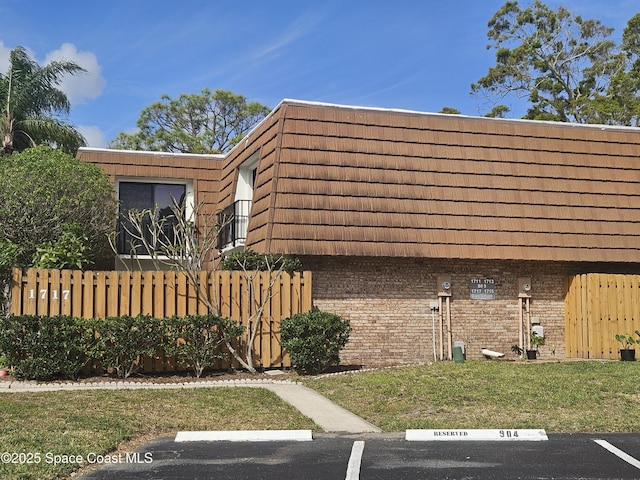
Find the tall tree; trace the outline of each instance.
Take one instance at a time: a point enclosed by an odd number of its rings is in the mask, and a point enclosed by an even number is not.
[[[10,65],[6,74],[0,74],[0,137],[2,141],[2,153],[9,154],[42,144],[54,145],[74,155],[80,146],[84,146],[86,142],[82,135],[72,126],[63,120],[64,116],[68,115],[70,108],[69,100],[63,92],[57,88],[64,75],[85,72],[79,65],[68,61],[54,61],[42,67],[30,57],[23,47],[18,46],[10,52]]]
[[[609,84],[605,92],[596,94],[592,105],[592,115],[598,123],[618,125],[640,126],[640,14],[637,14],[629,20],[623,33],[620,51],[611,61],[614,66],[615,73],[611,76]]]
[[[488,23],[488,37],[492,43],[487,46],[496,50],[496,65],[490,68],[487,74],[471,86],[472,93],[482,96],[502,98],[511,95],[525,99],[531,104],[524,118],[580,123],[593,123],[601,121],[594,100],[607,92],[612,81],[625,67],[616,45],[610,38],[613,29],[605,26],[599,20],[587,20],[571,14],[567,9],[560,7],[554,12],[539,0],[535,0],[528,8],[521,9],[516,1],[507,1]]]
[[[181,94],[177,99],[172,99],[167,95],[163,95],[160,101],[150,105],[142,111],[137,124],[139,131],[133,134],[119,133],[109,144],[109,148],[117,148],[185,153],[219,153],[227,151],[240,141],[249,130],[269,113],[269,108],[256,102],[247,102],[245,97],[228,91],[203,89],[200,94]]]

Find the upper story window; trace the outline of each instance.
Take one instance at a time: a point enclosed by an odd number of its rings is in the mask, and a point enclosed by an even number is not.
[[[245,245],[249,219],[259,159],[259,152],[255,152],[239,166],[237,185],[233,204],[229,205],[223,210],[219,216],[219,221],[221,225],[220,231],[218,237],[218,249],[222,252],[228,252],[232,250]]]
[[[256,152],[245,161],[239,167],[238,179],[234,201],[243,200],[251,201],[253,197],[253,193],[257,172],[259,156],[259,152]]]
[[[121,180],[117,182],[120,207],[120,214],[118,220],[118,234],[117,243],[118,253],[125,255],[148,255],[148,251],[140,245],[141,241],[135,239],[131,232],[136,233],[136,229],[132,227],[131,223],[126,217],[130,210],[155,212],[156,220],[162,219],[162,232],[155,232],[150,228],[152,221],[150,214],[145,215],[142,224],[146,241],[157,249],[162,242],[175,242],[174,228],[177,220],[174,213],[174,205],[181,205],[183,215],[189,215],[188,207],[193,204],[192,200],[193,192],[189,182],[162,180],[156,182],[135,180]]]

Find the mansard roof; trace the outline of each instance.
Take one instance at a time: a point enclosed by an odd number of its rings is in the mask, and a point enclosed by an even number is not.
[[[219,208],[233,203],[239,165],[256,152],[260,156],[246,244],[257,250],[302,255],[326,255],[609,262],[640,262],[640,130],[632,128],[486,118],[334,105],[285,100],[239,144],[227,155],[220,176]]]

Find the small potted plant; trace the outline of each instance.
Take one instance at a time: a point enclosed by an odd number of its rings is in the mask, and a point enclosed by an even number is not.
[[[4,354],[0,354],[0,377],[4,377],[8,375],[9,373],[9,369],[7,364],[5,355]]]
[[[621,361],[635,361],[635,350],[632,346],[640,342],[633,339],[633,336],[627,333],[622,334],[616,334],[615,337],[617,341],[621,343],[622,348],[619,350],[620,354]],[[639,330],[635,333],[640,336]]]
[[[544,337],[541,336],[534,332],[532,332],[530,338],[532,348],[526,351],[527,359],[532,360],[537,359],[537,355],[540,344],[541,346],[544,342]]]

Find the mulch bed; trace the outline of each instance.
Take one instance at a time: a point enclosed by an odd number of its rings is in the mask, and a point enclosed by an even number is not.
[[[293,374],[289,369],[279,371],[278,375],[271,375],[261,372],[254,374],[244,371],[218,371],[204,372],[200,378],[196,378],[192,372],[172,372],[143,374],[137,373],[132,375],[126,379],[119,378],[115,375],[107,374],[82,377],[75,381],[67,379],[60,379],[52,380],[56,383],[73,383],[82,384],[89,383],[112,382],[143,383],[165,384],[174,383],[188,383],[202,381],[239,381],[252,380],[256,381],[277,380],[290,380]],[[17,380],[13,375],[0,377],[0,382],[11,382]],[[39,381],[36,383],[50,383],[45,381]]]

